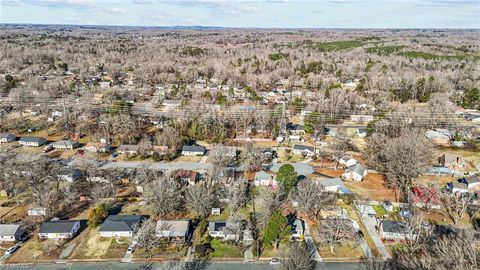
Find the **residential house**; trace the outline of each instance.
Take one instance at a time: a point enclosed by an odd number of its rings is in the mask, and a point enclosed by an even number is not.
[[[296,144],[293,148],[293,153],[298,155],[302,155],[306,156],[313,157],[317,151],[316,151],[314,147],[303,145]]]
[[[224,240],[238,240],[242,233],[243,227],[243,222],[241,221],[211,221],[213,222],[209,222],[208,233],[211,237],[218,238],[220,238]]]
[[[324,219],[331,219],[348,218],[348,214],[345,210],[340,207],[334,206],[330,206],[323,209],[321,209],[319,213],[323,220]]]
[[[359,182],[363,181],[364,177],[365,177],[369,174],[368,173],[367,169],[363,166],[358,163],[356,164],[346,168],[345,172],[342,174],[342,178],[348,181],[352,181]]]
[[[466,193],[470,190],[468,190],[468,186],[466,183],[460,182],[449,182],[448,184],[447,182],[447,187],[450,192],[455,193]]]
[[[31,208],[28,208],[27,211],[28,216],[46,216],[47,214],[47,209],[44,207],[35,207]]]
[[[417,236],[417,234],[405,231],[405,227],[402,223],[394,221],[386,220],[382,220],[380,224],[379,232],[382,239],[389,240],[397,241],[400,240],[415,239]]]
[[[389,201],[384,201],[382,205],[385,210],[385,211],[389,212],[393,212],[394,210],[393,204]]]
[[[185,156],[201,156],[205,155],[206,151],[206,149],[204,146],[194,145],[184,145],[182,148],[181,154]]]
[[[344,166],[345,167],[349,167],[354,165],[358,163],[356,159],[352,158],[352,156],[350,155],[346,155],[342,157],[338,160],[338,162],[339,164]],[[335,156],[334,158],[336,159]]]
[[[367,129],[365,128],[357,128],[356,132],[356,136],[361,137],[359,138],[363,138],[367,136]]]
[[[448,153],[444,154],[438,158],[438,162],[440,166],[445,167],[449,169],[453,172],[457,171],[461,171],[465,170],[467,165],[464,161],[462,156],[454,154]]]
[[[19,144],[20,144],[24,146],[33,147],[38,147],[44,145],[47,141],[46,139],[39,137],[22,137],[21,139],[20,137]]]
[[[44,222],[40,227],[38,235],[40,239],[71,239],[77,234],[79,230],[81,225],[80,220],[60,220],[58,221],[52,221]]]
[[[451,135],[451,133],[447,130],[441,129],[437,129],[435,130],[428,130],[425,132],[425,136],[431,141],[436,144],[444,145],[448,145],[450,141]]]
[[[305,130],[304,125],[296,124],[291,124],[291,123],[287,125],[287,129],[291,134],[296,135],[305,135]]]
[[[347,189],[341,179],[337,177],[338,178],[329,178],[315,179],[315,182],[320,185],[324,187],[325,191],[332,192],[341,192],[346,190]]]
[[[182,185],[195,185],[199,180],[199,173],[191,170],[187,170],[181,169],[176,171],[175,171],[174,175],[177,180],[179,180]]]
[[[62,181],[66,181],[72,183],[77,180],[79,180],[82,176],[83,175],[81,171],[76,169],[66,169],[64,170],[58,174],[57,173],[57,178]]]
[[[167,238],[171,241],[178,242],[187,242],[190,237],[191,225],[191,220],[176,220],[166,221],[158,220],[156,228],[156,233],[157,237],[163,238]]]
[[[480,177],[475,175],[470,175],[459,180],[460,183],[463,183],[467,185],[467,188],[469,192],[471,192],[480,191]]]
[[[449,170],[451,169],[444,167],[430,167],[425,174],[427,175],[442,176],[450,176],[452,175],[452,171]]]
[[[122,154],[135,155],[139,153],[139,145],[121,145],[117,148],[116,152],[119,154]]]
[[[275,175],[269,173],[264,171],[257,171],[255,175],[254,182],[255,186],[266,186],[275,187],[278,185]]]
[[[139,215],[111,215],[101,224],[99,231],[101,237],[132,237],[137,230],[141,222],[143,217]]]
[[[305,225],[303,220],[296,218],[291,218],[289,219],[289,223],[291,230],[291,237],[294,239],[299,239],[303,238],[305,230]]]
[[[370,122],[374,120],[374,116],[372,115],[350,115],[350,121],[360,123],[366,123]]]
[[[0,144],[7,143],[15,141],[16,137],[14,134],[4,133],[2,134],[0,134]]]
[[[79,143],[78,141],[70,140],[60,140],[50,144],[53,148],[57,149],[68,150],[72,150],[75,148],[79,147]]]
[[[26,239],[27,238],[27,234],[25,230],[19,227],[21,226],[17,224],[0,224],[0,242],[13,242],[22,241]]]
[[[98,143],[88,142],[84,149],[90,152],[97,153],[107,153],[111,151],[111,145],[106,143]]]

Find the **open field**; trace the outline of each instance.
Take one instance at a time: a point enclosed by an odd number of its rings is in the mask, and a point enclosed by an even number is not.
[[[364,199],[382,201],[384,200],[395,201],[396,199],[395,193],[393,189],[386,187],[385,182],[385,177],[383,174],[375,173],[369,173],[366,177],[362,182],[345,182],[345,186],[346,186],[354,193],[360,194],[366,198]]]

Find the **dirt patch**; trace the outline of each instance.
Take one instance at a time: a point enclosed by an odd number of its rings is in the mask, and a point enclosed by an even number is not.
[[[89,258],[91,259],[102,258],[107,252],[111,242],[111,239],[101,239],[100,235],[97,228],[88,228],[78,239],[79,243],[72,253],[70,258],[75,259],[82,259]]]
[[[387,187],[385,183],[385,175],[377,173],[369,173],[362,182],[345,182],[345,184],[353,193],[357,193],[367,197],[364,199],[382,201],[384,200],[395,201],[396,199],[394,190]]]

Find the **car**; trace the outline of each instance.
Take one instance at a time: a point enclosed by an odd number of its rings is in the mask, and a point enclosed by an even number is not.
[[[130,245],[127,250],[127,254],[132,254],[133,252],[135,247],[131,245]]]
[[[281,263],[280,260],[281,259],[276,258],[272,258],[269,263],[271,265],[277,265]]]
[[[54,149],[53,146],[49,145],[47,147],[46,145],[43,149],[43,152],[46,153],[52,151]]]
[[[20,246],[13,246],[9,248],[5,251],[5,255],[9,255],[14,253],[19,247]]]

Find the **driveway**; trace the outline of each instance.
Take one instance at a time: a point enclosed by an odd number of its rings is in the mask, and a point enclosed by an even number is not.
[[[312,237],[307,223],[305,223],[305,228],[304,239],[309,250],[312,255],[314,260],[318,262],[322,262],[323,260],[320,255]]]
[[[382,256],[383,259],[390,259],[391,257],[382,241],[381,240],[375,228],[377,222],[375,217],[369,217],[365,215],[361,215],[361,218],[364,225],[368,233],[372,239],[375,245],[379,251]]]

